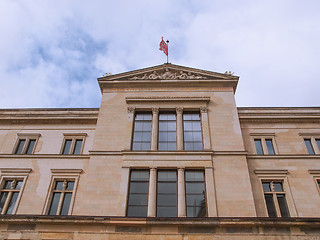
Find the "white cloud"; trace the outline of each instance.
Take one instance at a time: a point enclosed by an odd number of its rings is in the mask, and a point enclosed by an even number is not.
[[[236,97],[239,106],[306,106],[319,105],[320,98],[317,93],[320,83],[317,72],[320,53],[319,41],[320,37],[320,17],[318,13],[320,2],[312,0],[302,2],[297,0],[272,1],[234,1],[230,0],[200,1],[165,0],[161,1],[98,1],[55,0],[45,1],[20,1],[2,0],[0,4],[0,50],[1,54],[0,63],[0,108],[13,107],[97,107],[100,103],[100,92],[96,79],[106,72],[117,73],[160,64],[166,61],[165,55],[158,50],[161,35],[170,40],[170,62],[177,64],[220,72],[228,70],[234,71],[240,78]]]

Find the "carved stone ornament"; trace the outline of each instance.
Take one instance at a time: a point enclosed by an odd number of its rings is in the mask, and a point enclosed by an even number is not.
[[[130,113],[134,113],[135,109],[134,107],[127,107],[127,112]]]
[[[159,108],[157,107],[152,107],[152,113],[154,114],[158,114],[159,112]]]
[[[183,107],[176,107],[176,110],[177,114],[182,114],[183,112]]]
[[[136,76],[129,79],[134,80],[145,80],[149,79],[153,80],[162,79],[206,79],[206,77],[200,75],[194,74],[193,74],[190,72],[186,72],[180,71],[179,73],[170,71],[167,67],[165,71],[166,72],[161,72],[153,71],[152,73],[141,75],[143,76]]]
[[[203,113],[207,113],[208,109],[207,107],[200,107],[200,112]]]

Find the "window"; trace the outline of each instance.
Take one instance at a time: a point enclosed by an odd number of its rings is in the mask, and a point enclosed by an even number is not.
[[[314,149],[312,145],[311,139],[304,139],[305,144],[308,152],[308,154],[313,155],[315,154]],[[318,145],[318,140],[317,143]]]
[[[200,115],[199,113],[184,113],[183,116],[184,136],[184,150],[191,151],[200,151],[203,149],[202,142],[201,126]]]
[[[158,170],[157,183],[157,217],[176,217],[177,215],[177,172],[174,170]]]
[[[17,143],[15,147],[14,154],[33,154],[35,149],[35,146],[37,141],[40,136],[40,134],[18,134],[18,139]]]
[[[185,173],[185,183],[186,199],[187,217],[205,217],[206,215],[206,207],[205,192],[204,171],[198,170],[186,170]]]
[[[129,195],[128,199],[127,216],[138,217],[146,217],[147,215],[148,200],[149,184],[149,170],[131,170],[130,178]]]
[[[135,117],[134,128],[133,139],[132,150],[136,150],[141,151],[146,150],[150,150],[151,144],[151,134],[152,118],[152,114],[150,113],[136,113]]]
[[[176,150],[176,144],[177,146],[176,137],[176,114],[174,113],[160,113],[159,116],[159,131],[158,150],[161,151],[169,151]]]
[[[13,210],[15,209],[16,204],[23,182],[23,180],[19,179],[12,179],[8,180],[5,180],[2,187],[1,186],[0,195],[0,210],[1,214],[13,214]]]
[[[275,145],[275,141],[274,137],[266,135],[268,136],[264,137],[254,138],[254,143],[257,155],[274,155],[276,154]],[[260,133],[259,135],[261,135]]]
[[[86,134],[78,134],[76,135],[64,134],[65,138],[62,147],[61,154],[66,155],[71,154],[78,155],[82,153],[83,149],[84,141]]]
[[[52,191],[52,197],[48,215],[68,215],[72,196],[73,192],[74,186],[75,181],[73,180],[64,179],[63,181],[62,179],[60,180],[55,181],[54,185],[54,189]]]
[[[271,180],[272,181],[262,181],[262,185],[264,193],[265,202],[267,207],[267,210],[269,217],[290,217],[288,208],[286,200],[286,194],[284,191],[283,186],[283,182],[279,181],[275,181]]]
[[[81,169],[50,169],[53,175],[51,181],[45,207],[43,213],[49,215],[72,215],[73,203],[74,203],[76,190],[80,175],[82,171]]]

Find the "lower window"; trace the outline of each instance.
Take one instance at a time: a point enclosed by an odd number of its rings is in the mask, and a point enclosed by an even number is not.
[[[23,180],[17,179],[12,179],[8,180],[4,180],[3,184],[0,191],[0,213],[3,214],[13,214],[16,206],[17,201],[23,182]]]
[[[286,194],[283,188],[283,183],[280,181],[263,181],[262,184],[268,215],[270,217],[290,217],[290,216],[286,200]]]
[[[68,215],[72,198],[74,187],[74,185],[75,181],[73,180],[64,179],[62,180],[56,180],[54,184],[54,187],[52,191],[50,207],[49,208],[48,215]]]

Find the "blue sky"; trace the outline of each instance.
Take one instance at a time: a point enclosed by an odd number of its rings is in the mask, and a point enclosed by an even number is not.
[[[170,40],[169,52],[170,63],[224,73],[228,69],[240,77],[236,96],[237,106],[320,106],[320,95],[317,91],[320,87],[319,67],[320,59],[320,1],[316,0],[244,0],[240,1],[224,0],[163,0],[159,1],[139,0],[135,1],[63,0],[0,0],[0,82],[0,108],[89,107],[100,107],[101,94],[96,79],[107,72],[116,73],[162,64],[166,61],[166,56],[158,50],[161,36]]]

